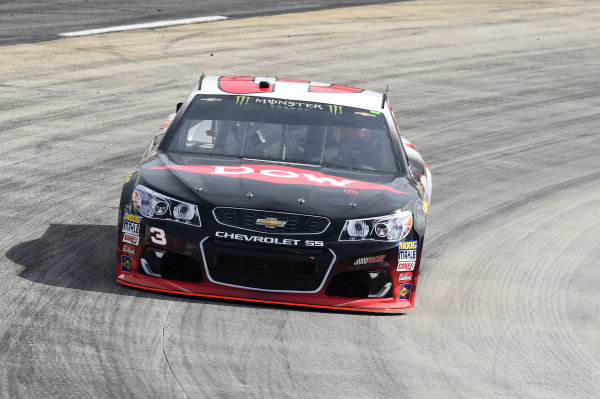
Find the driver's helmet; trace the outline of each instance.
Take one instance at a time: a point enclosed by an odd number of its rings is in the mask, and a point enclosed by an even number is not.
[[[370,133],[369,129],[364,128],[348,127],[335,127],[335,132],[343,136],[354,138],[363,139],[367,137]]]

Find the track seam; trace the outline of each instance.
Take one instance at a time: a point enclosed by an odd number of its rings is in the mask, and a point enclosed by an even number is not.
[[[185,391],[182,385],[176,376],[171,365],[166,353],[165,348],[165,332],[166,326],[170,313],[172,309],[172,305],[170,305],[162,327],[162,341],[161,343],[163,355],[165,359],[171,373],[171,374],[175,380],[186,398],[189,399],[189,397]]]

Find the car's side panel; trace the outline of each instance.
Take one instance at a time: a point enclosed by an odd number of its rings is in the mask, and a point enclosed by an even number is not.
[[[415,182],[424,200],[428,205],[431,199],[432,180],[430,171],[422,157],[413,144],[409,142],[406,138],[402,137],[402,142],[409,161],[409,175]]]

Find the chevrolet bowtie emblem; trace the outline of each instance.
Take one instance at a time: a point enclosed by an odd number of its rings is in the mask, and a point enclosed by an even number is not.
[[[264,219],[257,219],[256,221],[256,225],[262,225],[268,228],[283,227],[284,227],[286,223],[285,221],[281,221],[275,218],[268,218]]]

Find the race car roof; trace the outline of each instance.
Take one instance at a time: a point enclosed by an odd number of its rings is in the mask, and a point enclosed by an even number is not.
[[[265,77],[239,76],[204,76],[200,82],[200,88],[196,94],[221,95],[246,95],[290,100],[303,101],[340,105],[371,110],[382,109],[384,94],[347,86],[302,80]]]

